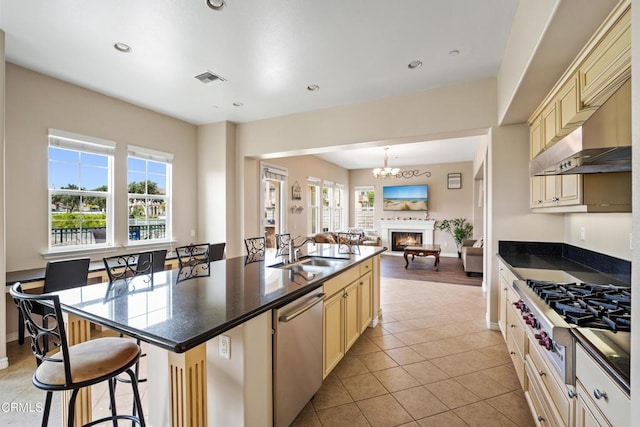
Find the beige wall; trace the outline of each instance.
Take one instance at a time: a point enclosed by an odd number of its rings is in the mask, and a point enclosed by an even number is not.
[[[631,235],[632,213],[595,213],[589,214],[583,213],[565,214],[564,221],[564,242],[579,247],[626,260],[631,260]],[[580,228],[585,228],[585,240],[580,240]]]
[[[5,53],[5,35],[4,31],[0,30],[0,167],[3,172],[5,169],[5,63],[4,59]],[[6,282],[6,252],[5,229],[5,174],[0,172],[0,286],[5,290]],[[6,348],[6,329],[1,319],[6,319],[6,311],[8,298],[0,298],[0,369],[4,369],[8,366],[8,362]]]
[[[52,128],[110,140],[117,142],[115,157],[115,189],[126,189],[126,146],[130,144],[173,153],[173,237],[180,243],[191,242],[190,230],[197,229],[196,216],[197,183],[196,178],[196,127],[187,123],[8,63],[6,69],[6,161],[5,174],[8,185],[5,193],[7,230],[6,239],[8,271],[42,267],[46,264],[41,253],[47,249],[47,192],[48,148],[47,130]],[[127,243],[127,191],[115,191],[115,238],[117,246]],[[96,254],[93,258],[100,258],[103,254]]]
[[[228,122],[221,122],[214,124],[199,126],[197,134],[197,165],[198,223],[197,238],[193,237],[194,241],[213,243],[220,242],[227,242],[227,253],[235,253],[240,249],[238,244],[235,240],[227,241],[227,235],[232,234],[235,227],[235,211],[226,207],[235,205],[235,124]]]

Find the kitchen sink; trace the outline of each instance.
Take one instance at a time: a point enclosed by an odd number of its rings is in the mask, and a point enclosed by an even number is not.
[[[341,258],[319,257],[311,256],[300,257],[298,261],[291,263],[281,263],[269,266],[276,268],[289,269],[299,271],[320,272],[326,269],[345,266],[349,261],[349,259]]]

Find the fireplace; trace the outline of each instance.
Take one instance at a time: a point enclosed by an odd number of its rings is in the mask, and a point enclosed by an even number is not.
[[[391,235],[393,233],[421,235],[413,238],[418,241],[410,244],[421,245],[430,245],[434,243],[434,238],[435,220],[423,219],[384,219],[380,220],[382,245],[389,249],[388,254],[393,255],[402,255],[406,243],[400,246],[394,245],[395,238]]]
[[[423,232],[394,231],[393,231],[391,233],[391,251],[403,251],[406,246],[422,245],[422,240]]]

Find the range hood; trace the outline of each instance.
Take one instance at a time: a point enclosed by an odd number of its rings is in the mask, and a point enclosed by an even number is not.
[[[531,176],[573,174],[586,174],[631,171],[631,83],[628,81],[615,93],[581,126],[531,160],[529,166]]]

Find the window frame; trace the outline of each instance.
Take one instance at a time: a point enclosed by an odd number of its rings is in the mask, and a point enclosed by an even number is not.
[[[48,208],[47,219],[47,249],[42,255],[66,253],[82,252],[96,250],[103,250],[114,245],[114,159],[116,143],[112,141],[55,129],[48,129],[47,160],[47,204]],[[63,245],[57,246],[52,245],[53,223],[52,216],[53,212],[51,208],[53,204],[52,199],[56,195],[68,195],[82,197],[106,197],[104,213],[106,217],[105,243],[99,243]],[[107,161],[107,192],[91,190],[51,188],[50,176],[52,161],[50,154],[50,148],[72,151],[79,154],[84,153],[94,155],[105,156]],[[79,160],[77,167],[82,169],[82,164]],[[77,175],[81,176],[79,170]]]
[[[127,211],[126,234],[127,235],[126,246],[138,246],[163,243],[171,243],[173,234],[172,223],[172,182],[173,154],[143,147],[132,145],[128,145],[127,149],[126,170],[126,186],[127,198],[126,207]],[[160,199],[165,200],[165,228],[164,237],[160,238],[146,239],[131,239],[129,216],[130,202],[131,198]],[[135,158],[146,162],[145,173],[145,182],[148,181],[148,161],[166,164],[166,183],[165,194],[129,193],[129,158]],[[150,218],[147,211],[146,219]]]
[[[354,227],[366,229],[374,229],[375,217],[375,186],[371,185],[364,186],[355,186],[353,196],[354,194]],[[360,203],[360,197],[361,193],[368,193],[369,191],[374,192],[374,203],[369,206],[367,210],[363,209]],[[364,223],[359,222],[359,213],[364,212],[367,218]]]
[[[321,212],[320,208],[321,188],[322,181],[318,178],[308,177],[307,184],[308,196],[307,200],[308,208],[308,229],[310,234],[316,234],[320,232],[321,228]],[[311,187],[315,187],[315,192],[311,190]],[[315,222],[314,219],[314,211],[315,213]],[[316,197],[313,197],[314,193]]]

